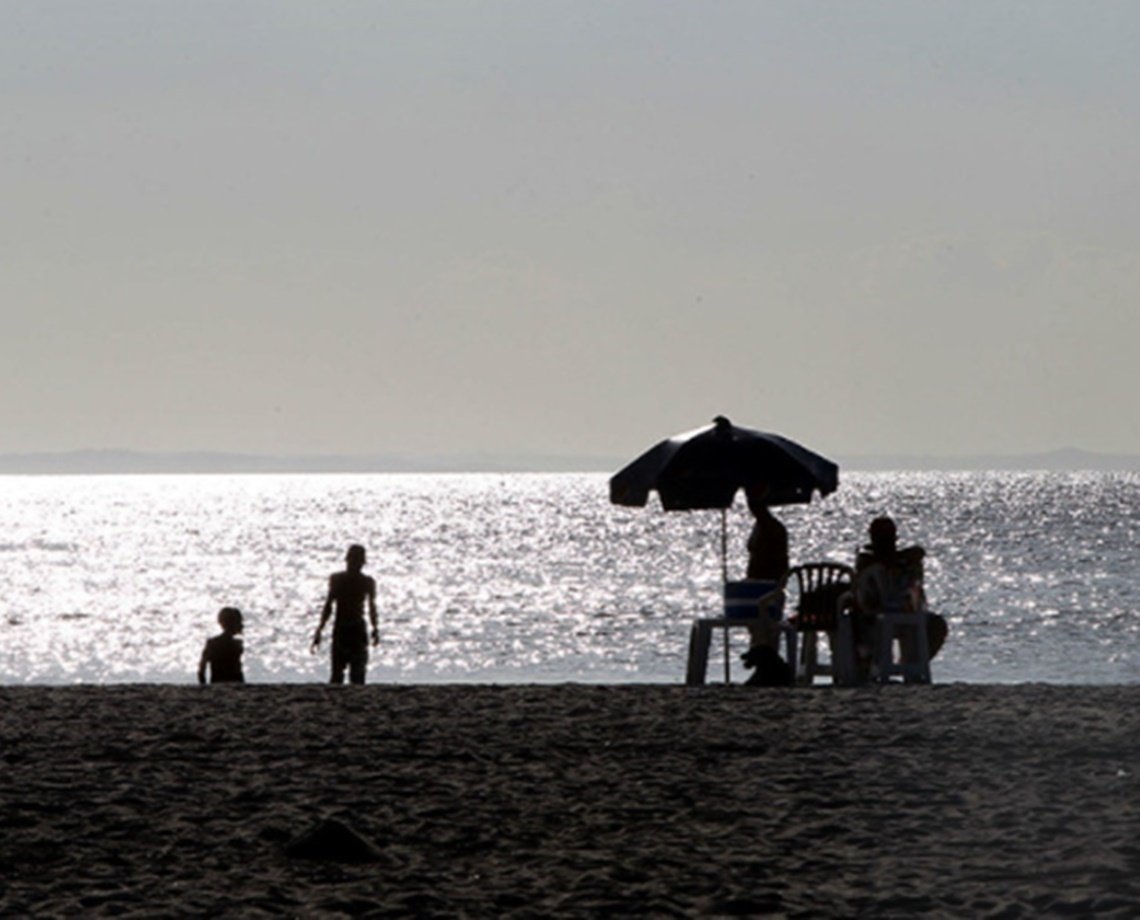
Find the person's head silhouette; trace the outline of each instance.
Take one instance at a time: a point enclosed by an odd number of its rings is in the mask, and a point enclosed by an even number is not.
[[[746,488],[745,493],[747,505],[754,517],[768,516],[770,512],[767,499],[770,493],[770,489],[767,483],[754,483]]]
[[[227,635],[234,635],[243,632],[243,618],[240,610],[233,607],[226,607],[221,609],[218,615],[218,623]]]
[[[353,544],[348,549],[346,555],[346,565],[350,571],[360,572],[366,563],[366,552],[364,546],[357,544]]]
[[[896,551],[897,537],[897,530],[894,521],[888,516],[879,516],[872,521],[869,528],[870,543],[873,551],[878,557],[892,556]]]

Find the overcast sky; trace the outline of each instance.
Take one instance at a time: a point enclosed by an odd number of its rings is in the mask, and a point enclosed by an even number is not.
[[[626,456],[721,413],[833,454],[1020,452],[1067,446],[1140,453],[1140,4],[1101,2],[467,2],[4,2],[0,47],[0,452],[110,448],[429,455],[479,452]]]

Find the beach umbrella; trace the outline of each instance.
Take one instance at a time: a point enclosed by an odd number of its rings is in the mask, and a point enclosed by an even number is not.
[[[780,435],[734,426],[725,416],[717,416],[713,424],[660,441],[610,478],[610,502],[625,506],[645,507],[651,490],[657,492],[664,510],[721,509],[721,537],[722,572],[727,582],[727,512],[740,488],[763,490],[764,501],[770,506],[809,503],[816,492],[825,497],[838,486],[838,466],[833,462]]]

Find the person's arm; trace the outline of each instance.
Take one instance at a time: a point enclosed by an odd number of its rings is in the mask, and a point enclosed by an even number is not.
[[[206,684],[206,671],[208,659],[209,646],[208,642],[203,648],[198,667],[197,678],[200,685]]]
[[[375,646],[379,644],[378,618],[375,600],[376,589],[374,580],[370,578],[368,584],[368,614],[371,622],[372,630],[372,644]]]
[[[322,631],[330,616],[332,611],[333,599],[333,588],[334,580],[330,577],[328,590],[321,614],[320,620],[312,639],[311,650],[315,652],[319,648]]]
[[[789,562],[789,556],[788,537],[786,528],[781,523],[777,532],[777,553],[778,567],[781,573],[786,573],[790,567]]]
[[[879,579],[882,568],[882,563],[873,563],[858,574],[855,587],[856,599],[859,610],[865,613],[879,612],[882,602],[882,594]]]
[[[908,591],[912,608],[916,611],[923,611],[927,609],[926,597],[924,587],[924,563],[925,551],[923,547],[915,545],[904,549],[899,552],[899,557],[905,565],[908,578]]]

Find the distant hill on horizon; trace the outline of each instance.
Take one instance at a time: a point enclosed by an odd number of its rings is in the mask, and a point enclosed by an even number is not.
[[[24,453],[0,455],[0,475],[172,474],[177,473],[357,473],[380,472],[614,472],[634,458],[621,459],[582,455],[503,455],[481,454],[428,457],[317,455],[278,456],[220,452],[153,452],[122,450],[82,450],[78,451]],[[1043,453],[1012,455],[966,455],[955,457],[912,455],[848,455],[835,458],[843,471],[979,471],[983,470],[1106,471],[1140,471],[1140,455],[1102,454],[1071,447]]]
[[[842,469],[853,471],[1016,471],[1140,471],[1140,455],[1108,454],[1068,447],[1051,451],[1025,454],[987,454],[952,456],[908,455],[852,455],[838,460]]]

